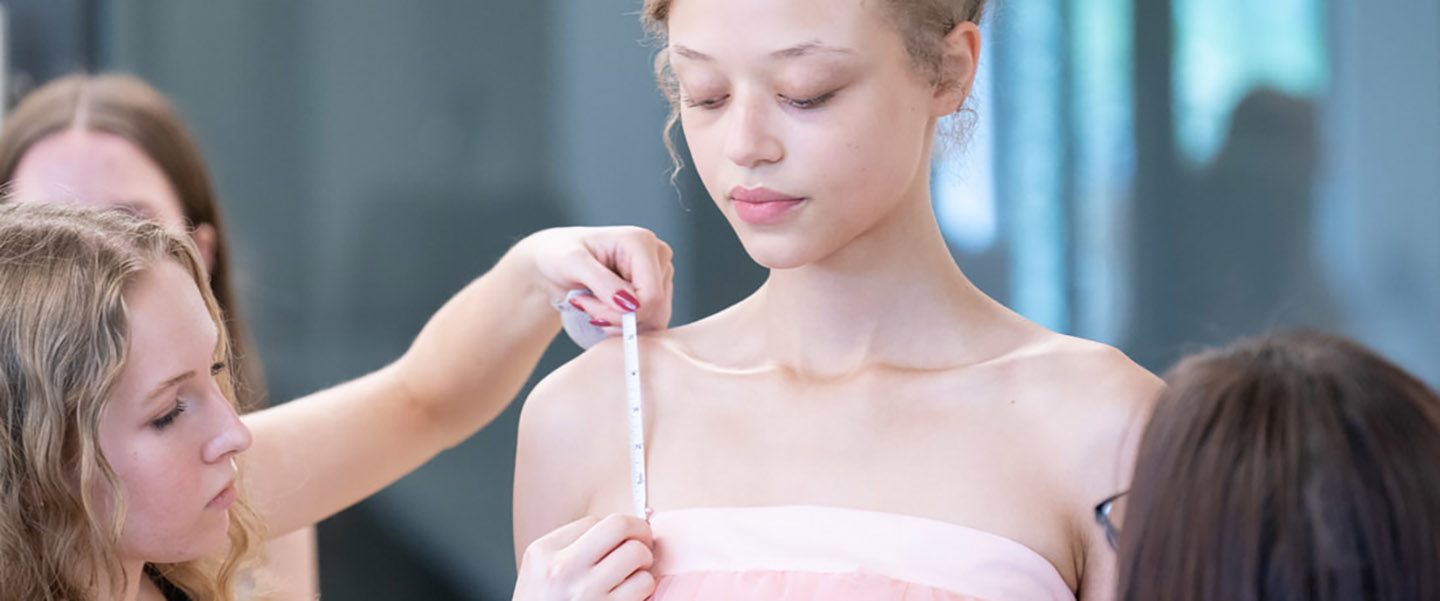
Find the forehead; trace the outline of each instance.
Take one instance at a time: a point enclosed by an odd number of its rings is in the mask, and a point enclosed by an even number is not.
[[[132,142],[114,134],[71,129],[43,138],[26,152],[15,172],[15,199],[19,201],[70,202],[93,206],[132,208],[167,225],[180,225],[183,218],[179,198],[157,164]]]
[[[174,260],[162,260],[159,264],[145,270],[128,286],[124,294],[129,328],[129,353],[114,392],[116,399],[142,400],[159,384],[173,377],[192,370],[199,370],[203,376],[212,359],[219,332],[207,309],[196,281]]]
[[[667,31],[671,46],[682,46],[718,58],[750,58],[805,44],[841,46],[867,53],[883,49],[892,49],[900,40],[884,15],[880,0],[676,0],[670,10]]]

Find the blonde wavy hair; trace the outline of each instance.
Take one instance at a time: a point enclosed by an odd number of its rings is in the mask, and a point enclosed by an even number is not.
[[[130,339],[124,291],[140,274],[164,261],[174,261],[191,275],[221,335],[217,361],[224,361],[229,350],[224,322],[192,240],[156,224],[115,212],[33,203],[13,203],[0,206],[0,383],[0,601],[68,601],[92,599],[99,589],[122,590],[127,583],[116,551],[125,517],[124,490],[98,443],[99,426],[111,392],[127,359]],[[243,497],[229,509],[228,544],[210,556],[180,563],[146,566],[195,600],[235,600],[238,576],[251,567],[264,531],[260,517]],[[115,493],[112,507],[104,507],[90,484],[106,484]],[[233,383],[223,371],[217,378],[222,392],[234,403]]]

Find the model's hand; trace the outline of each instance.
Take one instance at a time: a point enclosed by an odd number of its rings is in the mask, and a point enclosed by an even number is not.
[[[648,570],[653,560],[651,549],[652,542],[650,526],[644,520],[624,515],[612,515],[602,520],[589,517],[571,523],[535,541],[525,550],[519,570],[513,601],[588,601],[592,600],[643,601],[655,591],[655,580]]]

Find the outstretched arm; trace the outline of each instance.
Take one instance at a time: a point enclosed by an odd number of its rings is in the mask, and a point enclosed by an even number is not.
[[[459,292],[430,319],[407,352],[395,362],[362,378],[244,417],[255,439],[245,458],[249,498],[267,518],[273,536],[315,523],[374,493],[480,429],[502,411],[521,388],[559,327],[559,317],[550,302],[570,288],[588,288],[596,293],[584,306],[593,316],[618,323],[621,307],[598,299],[630,299],[640,306],[636,316],[646,329],[664,328],[670,313],[670,249],[646,230],[635,228],[568,228],[543,231],[529,236],[506,253],[492,269]]]

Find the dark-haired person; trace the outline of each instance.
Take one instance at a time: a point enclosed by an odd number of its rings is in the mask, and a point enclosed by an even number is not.
[[[1169,386],[1159,399],[1141,442],[1131,490],[1100,505],[1096,516],[1119,544],[1121,601],[1407,601],[1440,599],[1440,396],[1417,379],[1360,344],[1323,334],[1299,332],[1259,337],[1184,359],[1166,375]]]

